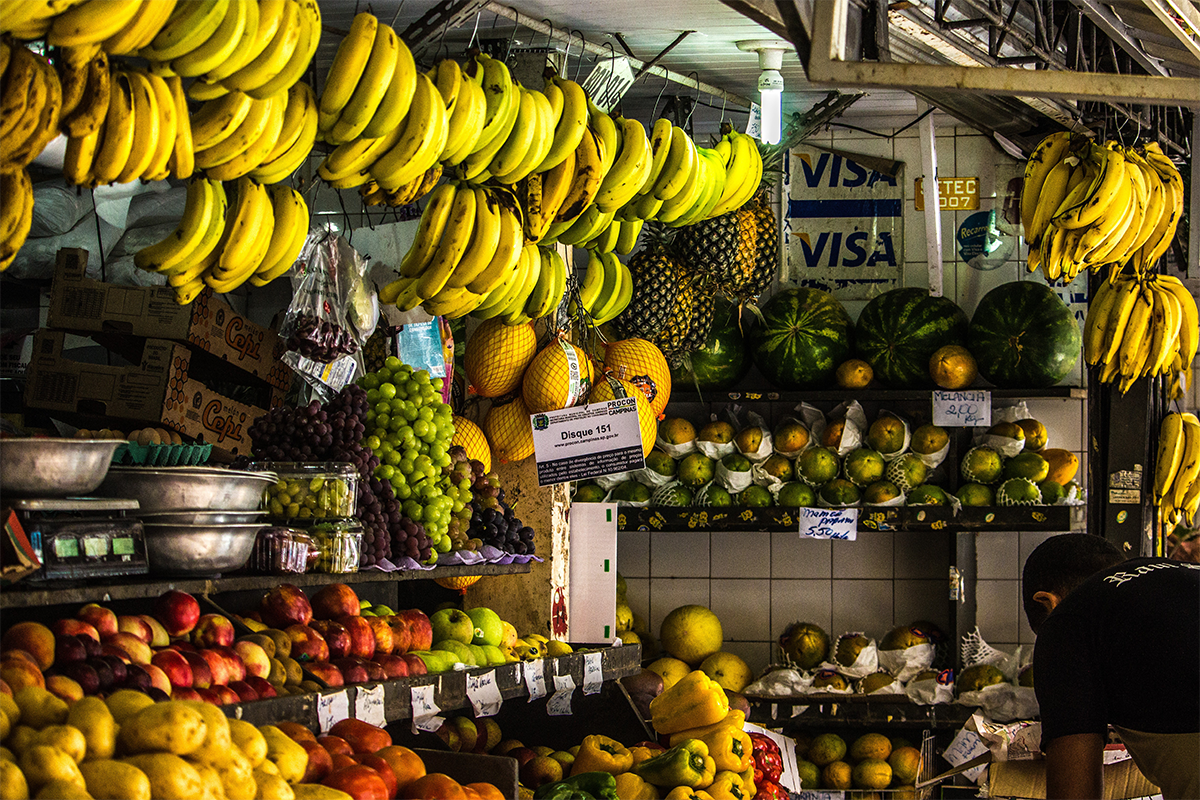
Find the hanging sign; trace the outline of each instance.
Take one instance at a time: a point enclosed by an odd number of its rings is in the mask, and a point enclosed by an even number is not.
[[[618,58],[600,58],[591,72],[582,84],[583,89],[601,111],[608,112],[615,108],[634,83],[634,76],[628,59],[623,56]]]
[[[933,391],[932,396],[932,424],[945,427],[989,427],[991,423],[991,391],[981,390],[972,391]]]
[[[586,479],[643,468],[645,463],[635,397],[629,396],[607,401],[531,415],[531,419],[539,486]]]
[[[856,540],[858,515],[858,508],[824,508],[802,507],[798,509],[799,531],[801,537],[819,539]]]
[[[939,201],[939,209],[953,211],[974,210],[979,208],[979,177],[938,177]],[[915,180],[914,194],[915,210],[924,211],[923,178],[919,177]]]

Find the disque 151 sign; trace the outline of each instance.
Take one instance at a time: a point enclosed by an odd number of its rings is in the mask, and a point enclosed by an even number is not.
[[[530,415],[538,474],[538,483],[542,486],[571,481],[583,480],[643,468],[645,464],[635,397],[631,396],[585,405]]]

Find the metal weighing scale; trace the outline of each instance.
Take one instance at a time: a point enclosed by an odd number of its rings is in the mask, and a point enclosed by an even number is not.
[[[148,574],[148,561],[142,521],[125,513],[139,510],[139,501],[131,499],[87,498],[9,500],[43,566],[27,580],[76,579],[141,575]]]

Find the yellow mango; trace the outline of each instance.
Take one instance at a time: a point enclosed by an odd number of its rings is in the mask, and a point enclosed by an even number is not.
[[[122,689],[111,694],[104,701],[106,706],[112,715],[116,724],[123,724],[125,720],[144,709],[151,706],[155,705],[155,701],[144,693],[132,690]]]
[[[248,758],[237,747],[231,747],[228,752],[229,757],[222,762],[212,765],[220,777],[221,782],[224,789],[224,795],[227,800],[253,800],[256,790],[253,775],[253,767]]]
[[[23,772],[14,762],[5,760],[0,762],[0,798],[7,800],[27,800],[29,796],[29,788]]]
[[[263,736],[253,724],[240,720],[232,719],[228,722],[231,741],[239,748],[249,761],[252,768],[256,768],[262,764],[266,758],[267,750],[266,742]]]
[[[106,703],[95,697],[85,697],[72,704],[69,709],[67,723],[81,731],[86,741],[87,749],[85,760],[104,759],[111,759],[115,751],[116,722]]]
[[[270,774],[257,769],[253,772],[256,783],[256,792],[253,800],[294,800],[295,796],[293,788],[277,774]]]
[[[255,768],[255,772],[263,772],[270,775],[276,776],[280,775],[278,768],[274,762],[264,759],[264,761]],[[265,745],[265,738],[264,740],[264,747]]]
[[[151,786],[146,774],[133,765],[108,759],[89,760],[80,765],[80,770],[85,779],[88,790],[96,800],[151,800]]]
[[[38,731],[28,725],[18,724],[12,730],[6,741],[7,745],[16,756],[18,760],[33,744]]]
[[[122,725],[117,744],[123,753],[163,752],[178,755],[187,755],[199,749],[204,743],[208,733],[205,718],[199,711],[179,701],[165,701],[148,707],[131,716]]]
[[[354,800],[352,796],[337,789],[319,784],[297,784],[292,786],[295,800]]]
[[[20,721],[21,712],[19,707],[12,696],[4,693],[0,693],[0,709],[8,716],[11,726],[16,726]]]
[[[200,777],[203,792],[197,800],[225,800],[224,788],[219,773],[211,766],[189,758],[184,759],[195,768]]]
[[[233,749],[228,719],[216,705],[199,701],[180,701],[187,707],[199,712],[204,719],[207,731],[204,741],[200,747],[187,755],[191,758],[206,764],[214,765],[227,760]]]
[[[65,701],[41,687],[27,686],[16,692],[13,699],[20,710],[21,723],[39,730],[50,725],[64,724],[68,715],[68,707]]]
[[[53,746],[68,753],[78,765],[83,760],[87,752],[87,742],[82,731],[72,725],[54,725],[40,730],[34,740],[34,744]]]
[[[200,775],[194,767],[179,756],[167,753],[132,755],[123,761],[140,769],[148,778],[151,789],[151,796],[157,800],[198,800],[206,793]]]
[[[8,747],[0,746],[0,761],[4,761],[16,763],[16,756]]]
[[[280,775],[290,784],[298,783],[302,778],[306,770],[308,757],[304,748],[287,736],[275,726],[266,725],[259,728],[267,743],[267,759],[275,763],[279,770]]]
[[[35,800],[94,800],[93,796],[82,786],[64,781],[52,781],[41,788],[35,796]]]
[[[31,789],[39,789],[44,785],[53,781],[71,782],[84,788],[85,782],[78,766],[70,754],[55,747],[35,744],[21,755],[20,768]]]
[[[6,739],[13,726],[7,713],[2,709],[0,709],[0,741]]]

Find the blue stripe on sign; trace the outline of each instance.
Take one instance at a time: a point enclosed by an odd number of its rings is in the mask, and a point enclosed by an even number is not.
[[[876,218],[899,217],[902,213],[902,199],[863,199],[861,200],[790,200],[789,205],[789,216],[793,218]]]

